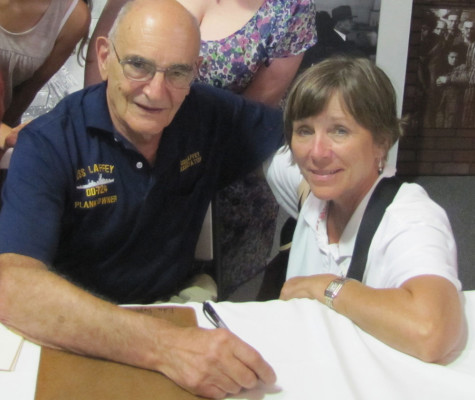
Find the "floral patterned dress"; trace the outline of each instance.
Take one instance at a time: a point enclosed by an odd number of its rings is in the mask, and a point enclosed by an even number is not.
[[[315,18],[315,13],[312,0],[266,0],[256,14],[239,30],[226,38],[213,41],[201,41],[201,54],[203,61],[200,67],[198,80],[240,94],[250,83],[255,74],[262,65],[267,66],[276,58],[283,58],[300,54],[316,43]]]
[[[233,34],[223,39],[211,41],[201,41],[201,54],[203,61],[200,67],[198,81],[241,94],[251,82],[259,68],[270,65],[275,58],[284,58],[300,54],[316,43],[315,18],[315,11],[312,0],[266,0],[253,17],[240,29]],[[222,190],[217,197],[214,225],[219,227],[219,243],[213,244],[219,247],[220,256],[217,261],[222,277],[220,293],[225,297],[242,283],[251,278],[265,267],[273,242],[278,206],[266,182],[255,173],[251,173],[246,177]]]

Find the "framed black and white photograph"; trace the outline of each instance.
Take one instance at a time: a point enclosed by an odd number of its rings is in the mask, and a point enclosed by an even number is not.
[[[409,122],[413,128],[436,129],[475,129],[475,5],[468,1],[444,3],[439,1],[418,4],[414,9],[410,38],[411,46],[404,108],[404,112],[410,116]]]
[[[316,63],[335,54],[348,54],[357,56],[368,57],[374,61],[376,57],[381,0],[360,0],[330,1],[315,1],[316,14],[315,19],[318,42],[310,49],[306,53],[300,69],[303,70]]]

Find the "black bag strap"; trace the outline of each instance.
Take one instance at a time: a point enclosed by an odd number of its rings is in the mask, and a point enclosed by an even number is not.
[[[347,277],[362,281],[367,261],[368,251],[373,237],[388,206],[393,200],[400,187],[403,182],[395,176],[390,178],[384,178],[378,183],[371,196],[363,216],[360,226],[358,230],[351,262],[348,270]]]

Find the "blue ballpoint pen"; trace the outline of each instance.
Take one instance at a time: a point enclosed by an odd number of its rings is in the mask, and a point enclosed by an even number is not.
[[[205,301],[203,304],[203,311],[205,315],[210,321],[214,325],[218,328],[230,329],[227,326],[217,313],[213,307],[209,302]]]

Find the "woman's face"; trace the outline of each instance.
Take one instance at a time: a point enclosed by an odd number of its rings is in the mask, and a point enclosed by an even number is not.
[[[291,145],[293,156],[303,175],[308,182],[314,195],[323,200],[330,200],[349,211],[354,210],[375,182],[378,176],[378,167],[380,160],[385,154],[384,150],[374,142],[371,132],[358,124],[352,116],[345,111],[338,95],[334,94],[331,98],[326,109],[319,114],[302,120],[294,121]]]

